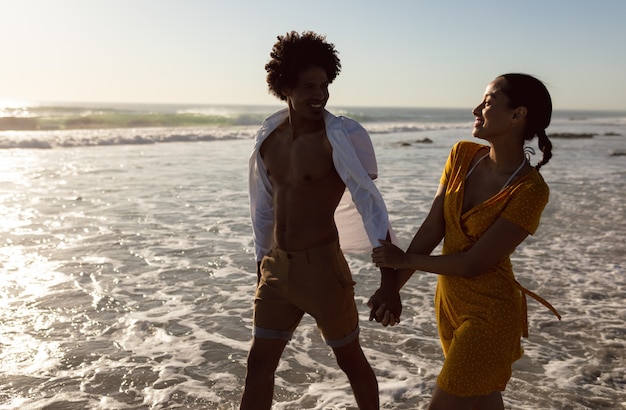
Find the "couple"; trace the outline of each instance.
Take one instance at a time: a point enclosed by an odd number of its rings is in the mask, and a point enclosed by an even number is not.
[[[325,341],[332,348],[340,368],[347,374],[359,409],[379,409],[377,379],[360,346],[358,316],[354,298],[354,282],[340,246],[338,227],[341,212],[359,212],[373,261],[381,270],[381,286],[369,300],[370,318],[391,327],[399,322],[402,308],[399,291],[416,269],[440,275],[435,297],[436,317],[445,360],[429,405],[431,409],[503,408],[502,393],[511,375],[511,363],[521,357],[520,337],[526,334],[525,294],[535,295],[520,286],[513,276],[509,256],[528,235],[534,233],[549,196],[548,187],[537,170],[551,158],[551,144],[545,132],[551,117],[551,98],[541,82],[525,74],[508,74],[496,78],[488,86],[481,102],[474,110],[473,136],[489,143],[459,142],[452,149],[429,213],[406,252],[394,245],[385,204],[373,181],[378,172],[371,140],[362,126],[348,118],[335,116],[324,110],[329,97],[328,87],[342,69],[334,46],[314,32],[293,32],[278,37],[265,67],[270,92],[287,103],[287,108],[269,117],[258,132],[250,162],[250,201],[257,268],[257,286],[254,304],[253,339],[247,362],[247,372],[241,409],[270,409],[273,397],[274,374],[283,351],[305,312],[314,317]],[[544,158],[533,168],[527,159],[523,144],[536,136]],[[443,256],[429,255],[443,239]],[[351,239],[341,236],[341,245],[345,248]]]

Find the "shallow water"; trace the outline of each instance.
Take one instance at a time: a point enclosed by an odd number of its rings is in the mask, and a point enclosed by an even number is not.
[[[230,409],[237,408],[250,340],[252,299],[255,283],[246,184],[250,140],[234,139],[202,142],[0,151],[0,193],[3,218],[0,226],[0,409]],[[626,409],[625,301],[626,212],[626,157],[609,155],[625,148],[626,126],[582,123],[574,131],[620,132],[623,137],[599,135],[589,140],[555,140],[554,159],[541,171],[551,188],[551,197],[537,234],[520,246],[512,261],[520,282],[550,301],[564,317],[561,323],[542,306],[529,299],[530,337],[523,342],[526,354],[516,365],[504,398],[507,409]],[[402,291],[404,309],[401,325],[389,330],[367,320],[366,301],[378,285],[379,275],[365,256],[348,257],[357,282],[356,293],[362,320],[361,343],[379,379],[382,409],[425,408],[442,361],[432,307],[435,275],[416,274]],[[399,241],[406,246],[428,209],[449,149],[456,140],[466,137],[464,130],[436,130],[373,135],[379,162],[379,181]],[[277,370],[274,409],[356,409],[348,383],[310,318],[305,317]],[[426,136],[433,144],[415,143]]]

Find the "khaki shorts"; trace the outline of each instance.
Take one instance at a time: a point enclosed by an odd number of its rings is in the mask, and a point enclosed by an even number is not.
[[[338,242],[334,242],[328,245],[304,251],[288,252],[274,247],[261,261],[261,278],[256,292],[254,304],[254,321],[253,336],[260,338],[276,338],[290,340],[304,313],[310,314],[315,320],[327,344],[332,347],[340,347],[354,340],[359,334],[358,313],[354,299],[354,281]]]

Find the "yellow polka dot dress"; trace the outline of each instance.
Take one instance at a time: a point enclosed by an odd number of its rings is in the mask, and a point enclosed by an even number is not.
[[[467,278],[439,275],[435,298],[435,309],[441,341],[445,357],[444,364],[438,379],[438,386],[448,393],[463,397],[488,394],[497,390],[504,390],[511,375],[511,364],[523,355],[520,340],[523,332],[526,314],[521,291],[515,284],[511,263],[508,256],[490,270],[472,278]],[[533,234],[538,226],[541,214],[548,201],[549,189],[540,174],[534,169],[511,184],[499,193],[462,214],[465,178],[475,154],[484,146],[473,142],[461,141],[454,146],[447,161],[441,180],[446,187],[444,213],[446,225],[443,254],[457,253],[469,249],[497,218],[502,217]]]

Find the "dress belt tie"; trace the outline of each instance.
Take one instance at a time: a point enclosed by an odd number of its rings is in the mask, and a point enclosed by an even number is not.
[[[561,321],[561,316],[555,308],[548,302],[540,296],[522,286],[517,280],[512,277],[505,275],[503,275],[517,288],[522,292],[522,300],[524,315],[523,322],[524,320],[523,337],[528,338],[528,321],[527,304],[527,300],[526,295],[529,295],[547,308]]]

